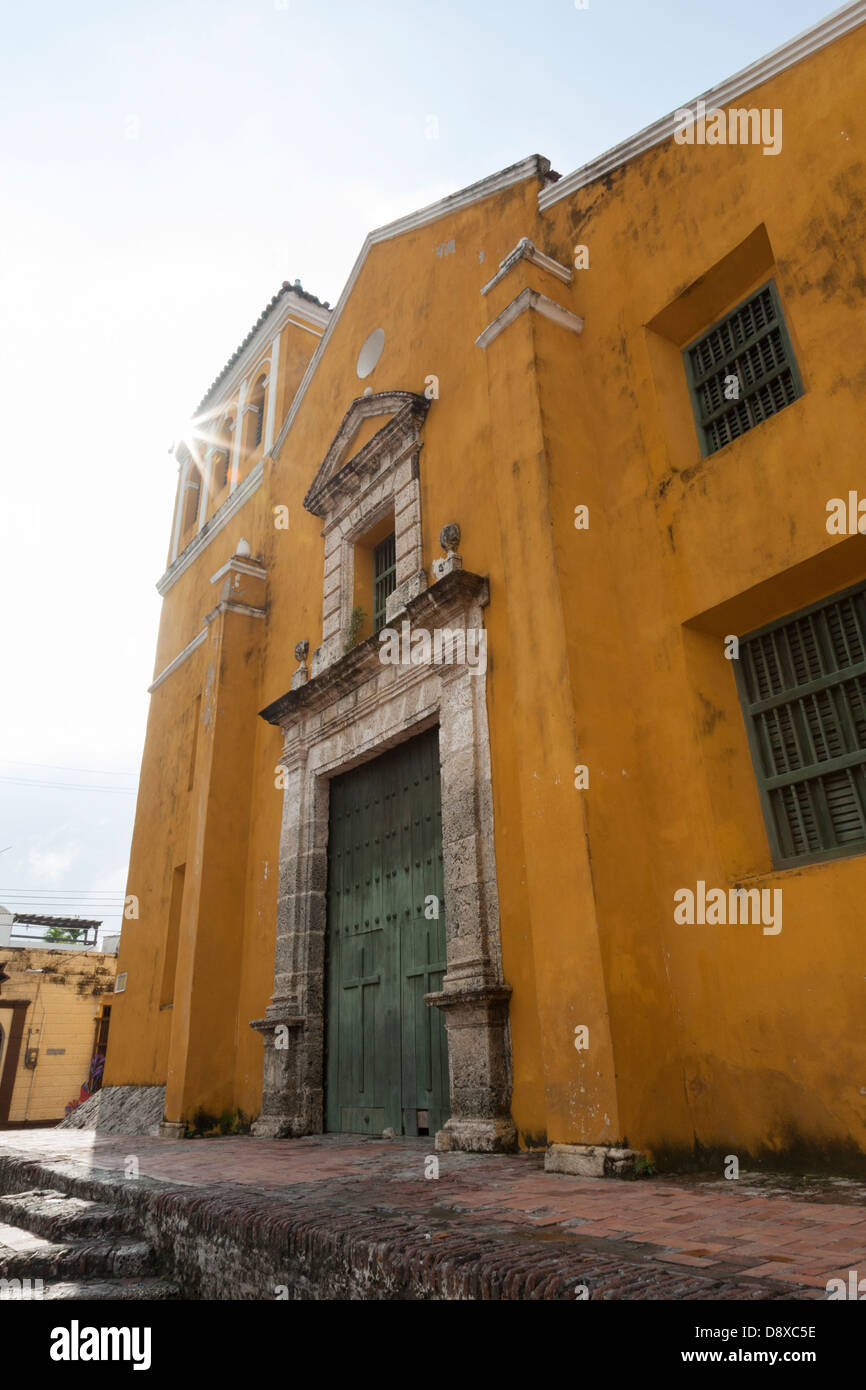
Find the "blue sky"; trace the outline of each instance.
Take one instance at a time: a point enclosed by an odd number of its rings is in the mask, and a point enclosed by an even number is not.
[[[171,0],[171,4],[59,3],[5,9],[0,74],[0,360],[5,429],[1,516],[6,588],[0,630],[0,901],[14,909],[101,915],[112,926],[125,877],[159,610],[154,583],[165,566],[176,474],[168,449],[210,383],[283,279],[297,279],[321,298],[335,303],[367,231],[538,151],[563,175],[814,24],[834,8],[821,0],[732,0],[706,7],[689,0],[592,0],[581,10],[570,0],[511,3],[314,3],[308,0]]]

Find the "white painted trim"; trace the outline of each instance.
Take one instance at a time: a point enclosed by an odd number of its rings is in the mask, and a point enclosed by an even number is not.
[[[288,318],[285,323],[290,323],[295,326],[309,332],[318,338],[322,338],[324,330],[315,329],[306,324],[302,323],[290,318]]]
[[[277,391],[281,334],[277,333],[272,342],[267,390],[268,394],[267,411],[263,452],[267,453],[270,449],[273,442]]]
[[[188,457],[187,460],[178,464],[178,485],[176,497],[176,508],[171,547],[170,564],[174,562],[178,554],[185,478],[189,463]]]
[[[207,518],[207,511],[210,489],[210,484],[213,466],[212,453],[210,449],[203,457],[200,468],[201,484],[201,492],[198,517],[199,523],[198,530]]]
[[[213,539],[237,513],[248,499],[258,490],[262,483],[264,458],[261,458],[244,480],[204,525],[194,538],[173,562],[157,582],[157,590],[163,597],[176,581],[207,547]]]
[[[200,480],[198,484],[191,482],[189,477],[191,470],[195,468],[201,479],[202,471],[191,457],[187,455],[182,466],[182,475],[178,490],[173,541],[173,560],[176,556],[181,535],[184,529],[183,522],[186,506],[186,494],[189,489],[197,486],[199,495],[196,516],[196,533],[200,530],[203,523],[202,519],[204,515],[201,493],[202,489]]]
[[[245,377],[241,384],[237,404],[237,422],[234,434],[231,468],[231,473],[229,481],[229,497],[235,492],[238,485],[241,445],[244,432],[244,424],[245,404],[248,381]]]
[[[566,284],[570,284],[573,276],[571,268],[564,266],[540,251],[529,238],[523,236],[512,251],[500,262],[499,271],[482,287],[481,294],[485,295],[508,274],[511,269],[522,259],[527,259],[533,264],[555,276]]]
[[[222,600],[207,618],[209,622],[217,613],[234,612],[263,620],[267,614],[263,608],[251,606],[229,600]]]
[[[584,326],[584,320],[567,309],[534,290],[527,287],[487,326],[475,341],[478,346],[484,349],[502,333],[506,327],[525,312],[531,309],[572,332],[579,334]]]
[[[452,213],[463,209],[531,177],[543,177],[549,169],[549,161],[542,156],[532,155],[522,161],[437,202],[371,232],[367,236],[318,346],[309,363],[273,447],[272,454],[277,459],[338,320],[353,290],[371,248],[377,244],[436,221]]]
[[[148,689],[148,693],[151,693],[180,666],[205,639],[207,635],[207,628],[203,627],[193,640],[158,674]]]
[[[264,346],[259,335],[263,333],[271,334],[281,331],[286,322],[290,321],[301,327],[320,334],[324,333],[333,311],[312,304],[302,299],[292,290],[285,294],[281,305],[265,321],[254,335],[225,379],[219,386],[212,400],[205,396],[205,405],[202,418],[210,419],[212,414],[227,408],[241,380],[246,377]],[[301,321],[291,318],[292,314],[298,315]]]
[[[704,100],[707,106],[722,107],[790,67],[807,58],[866,22],[866,0],[854,0],[814,26],[690,102],[682,102],[676,110],[695,109],[698,100]],[[545,211],[559,201],[671,137],[682,124],[673,111],[539,193],[538,204]]]
[[[209,466],[203,466],[201,471],[202,477],[202,494],[200,499],[199,512],[199,525],[198,529],[200,529],[207,517],[207,510],[209,499],[209,486],[213,465],[212,460]]]
[[[235,572],[245,574],[257,578],[267,578],[267,572],[265,568],[255,562],[238,558],[232,557],[212,575],[210,580],[212,584],[219,582],[228,572]]]

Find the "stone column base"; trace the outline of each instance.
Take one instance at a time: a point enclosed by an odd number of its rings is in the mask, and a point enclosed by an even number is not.
[[[271,1115],[263,1114],[251,1125],[251,1134],[256,1137],[271,1138],[279,1139],[293,1137],[298,1137],[294,1132],[292,1119],[284,1115]]]
[[[435,1148],[440,1151],[457,1150],[473,1152],[509,1152],[517,1148],[517,1133],[510,1114],[510,1041],[508,1027],[508,1003],[512,989],[504,982],[456,983],[446,975],[443,990],[425,995],[425,1002],[445,1012],[449,1057],[451,1116],[435,1137]]]
[[[491,1119],[463,1120],[449,1119],[442,1130],[435,1133],[434,1148],[441,1152],[453,1151],[498,1153],[513,1152],[517,1146],[517,1129],[510,1119]]]
[[[252,1129],[254,1137],[273,1138],[299,1137],[323,1132],[323,1090],[309,1085],[305,1070],[320,1059],[321,1049],[312,1048],[308,1040],[308,1019],[280,1002],[269,1006],[270,1017],[251,1021],[250,1026],[261,1033],[265,1043],[262,1110]]]
[[[545,1154],[544,1167],[545,1171],[593,1178],[612,1177],[630,1178],[634,1176],[636,1159],[646,1157],[638,1151],[610,1146],[576,1145],[552,1143]]]
[[[183,1122],[170,1122],[163,1120],[159,1126],[158,1136],[161,1138],[172,1139],[181,1139],[185,1138],[186,1126]]]

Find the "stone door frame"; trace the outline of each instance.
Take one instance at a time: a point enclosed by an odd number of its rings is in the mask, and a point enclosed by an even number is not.
[[[281,728],[285,740],[280,760],[285,772],[276,930],[274,992],[265,1017],[249,1025],[261,1032],[265,1043],[263,1105],[253,1133],[274,1138],[322,1133],[324,1117],[325,966],[329,780],[438,724],[439,735],[446,934],[446,971],[440,992],[425,996],[428,1005],[445,1011],[448,1044],[451,1117],[435,1139],[436,1148],[499,1152],[516,1147],[516,1131],[510,1115],[512,1076],[508,1002],[511,991],[502,976],[485,674],[465,664],[383,664],[380,636],[376,634],[262,711],[262,717]],[[413,629],[481,629],[489,590],[483,578],[457,569],[408,601],[399,618]]]

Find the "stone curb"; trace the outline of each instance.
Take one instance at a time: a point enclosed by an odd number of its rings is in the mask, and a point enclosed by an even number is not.
[[[408,1219],[365,1202],[361,1193],[351,1205],[325,1201],[307,1185],[273,1193],[231,1184],[177,1185],[151,1178],[125,1179],[112,1170],[96,1169],[85,1178],[70,1165],[47,1165],[12,1156],[0,1158],[0,1193],[49,1186],[68,1194],[117,1205],[128,1214],[128,1227],[152,1244],[161,1270],[193,1300],[273,1300],[284,1298],[311,1300],[597,1300],[750,1301],[814,1299],[814,1292],[754,1279],[714,1278],[666,1269],[648,1259],[625,1262],[620,1253],[589,1250],[568,1239],[539,1241],[502,1228],[488,1234],[456,1227],[447,1231],[419,1230],[419,1218]]]

